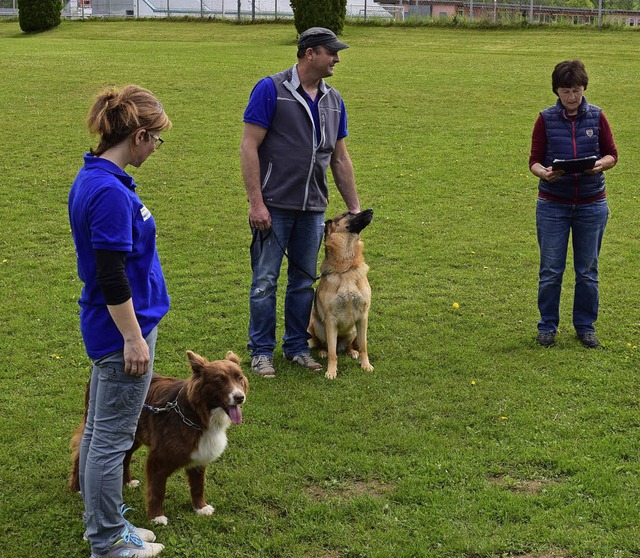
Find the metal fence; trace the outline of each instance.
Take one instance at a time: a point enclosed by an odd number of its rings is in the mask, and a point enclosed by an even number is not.
[[[289,0],[64,0],[62,15],[65,18],[114,17],[170,17],[187,16],[209,18],[261,19],[293,18],[293,12]],[[401,3],[387,4],[374,0],[347,0],[347,16],[366,19],[371,18],[399,19],[403,17]],[[18,0],[0,0],[0,16],[18,16]]]
[[[488,0],[483,2],[471,0],[347,0],[347,16],[364,20],[372,19],[401,20],[413,19],[485,21],[495,24],[540,23],[562,23],[599,26],[609,24],[632,27],[640,26],[640,12],[628,10],[602,9],[602,1],[598,9],[577,8],[547,5],[537,0],[521,0],[509,3]],[[115,17],[135,18],[191,16],[201,18],[233,18],[238,20],[292,18],[293,13],[289,0],[65,0],[62,16],[66,18]],[[18,0],[0,0],[0,16],[18,16]],[[610,8],[615,0],[608,0]]]

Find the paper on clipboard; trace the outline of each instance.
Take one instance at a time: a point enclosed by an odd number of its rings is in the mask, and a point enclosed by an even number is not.
[[[591,156],[589,157],[570,159],[554,159],[552,163],[552,170],[563,170],[568,173],[579,173],[594,167],[597,160],[597,156]]]

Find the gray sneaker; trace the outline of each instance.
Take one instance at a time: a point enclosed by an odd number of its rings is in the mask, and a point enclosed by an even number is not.
[[[285,358],[305,368],[312,370],[320,370],[324,367],[321,364],[314,360],[312,356],[308,353],[303,353],[290,357],[285,355]]]
[[[251,367],[253,372],[265,378],[272,378],[276,376],[276,372],[273,364],[271,356],[263,355],[259,355],[251,358]]]

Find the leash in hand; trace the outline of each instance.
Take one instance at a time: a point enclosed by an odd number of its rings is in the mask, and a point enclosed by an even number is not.
[[[285,248],[282,244],[273,230],[273,228],[268,229],[267,231],[263,231],[253,228],[252,231],[252,241],[250,247],[251,251],[256,242],[260,242],[260,248],[262,251],[262,246],[272,233],[275,240],[282,252],[289,262],[291,264],[314,282],[320,279],[320,275],[316,276],[310,273],[295,261],[290,258]]]

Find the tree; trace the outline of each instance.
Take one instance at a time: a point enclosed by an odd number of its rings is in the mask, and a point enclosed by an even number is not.
[[[23,32],[28,33],[45,31],[53,28],[57,26],[61,23],[61,15],[62,5],[60,0],[19,0],[18,7],[19,12],[18,14],[19,24]]]
[[[346,16],[346,8],[347,0],[291,0],[291,5],[294,15],[294,22],[297,32],[301,33],[307,29],[313,27],[323,27],[331,30],[338,35],[342,32]]]

